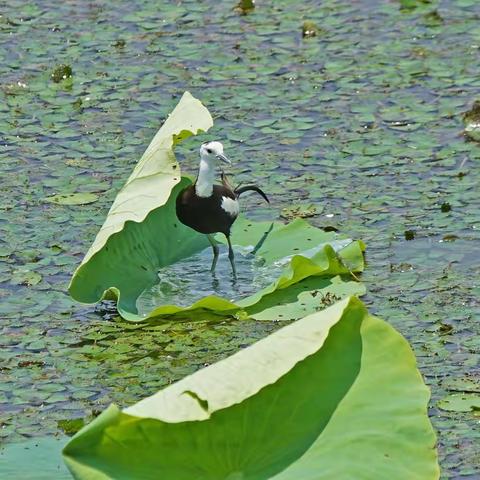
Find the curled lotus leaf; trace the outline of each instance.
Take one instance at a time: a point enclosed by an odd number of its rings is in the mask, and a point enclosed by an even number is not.
[[[332,232],[325,232],[299,219],[286,225],[280,222],[254,222],[242,217],[235,222],[232,232],[233,242],[238,246],[253,249],[256,257],[261,258],[266,266],[283,264],[283,270],[271,284],[237,301],[210,294],[186,306],[161,304],[145,315],[140,315],[137,309],[137,300],[142,293],[157,282],[159,270],[201,251],[209,246],[205,237],[180,223],[176,216],[175,201],[179,192],[191,183],[191,178],[182,175],[173,151],[176,144],[189,136],[208,130],[213,124],[210,112],[187,91],[158,132],[116,198],[94,242],[71,280],[69,291],[74,298],[85,303],[93,303],[105,298],[116,298],[119,313],[127,320],[136,321],[189,312],[209,311],[215,314],[237,315],[260,303],[263,298],[278,290],[283,290],[311,276],[333,276],[363,271],[363,243],[343,238]],[[358,286],[358,293],[363,293],[363,286]]]
[[[357,297],[351,297],[291,324],[226,359],[203,369],[123,410],[113,405],[74,436],[64,449],[64,459],[74,477],[79,480],[146,478],[165,478],[179,480],[202,479],[207,480],[222,479],[329,480],[333,478],[375,478],[437,480],[439,476],[434,433],[427,415],[429,392],[417,370],[414,356],[406,340],[387,323],[370,315]]]

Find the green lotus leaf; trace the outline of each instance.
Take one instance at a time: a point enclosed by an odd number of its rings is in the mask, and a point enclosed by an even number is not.
[[[438,402],[438,407],[444,410],[448,411],[461,412],[480,411],[480,395],[471,393],[460,393],[458,394],[452,394],[445,397]]]
[[[59,438],[49,437],[40,437],[32,438],[21,443],[6,443],[0,442],[0,472],[1,478],[8,479],[35,480],[71,480],[71,476],[62,459],[61,450],[64,447],[67,437],[61,436]]]
[[[93,193],[87,193],[79,192],[81,193],[59,194],[55,195],[45,198],[45,201],[51,203],[62,205],[83,205],[93,203],[98,200],[98,196]]]
[[[376,478],[433,480],[439,477],[434,433],[427,415],[429,393],[416,367],[414,356],[407,342],[387,323],[370,315],[357,297],[351,297],[293,323],[226,359],[199,371],[122,411],[114,404],[73,437],[63,451],[65,462],[75,478],[80,480],[150,478],[183,480],[256,479],[294,480],[369,479]]]
[[[238,246],[253,249],[255,256],[262,259],[265,265],[281,265],[285,268],[275,281],[258,292],[236,301],[212,295],[207,296],[187,306],[171,305],[159,305],[146,315],[140,315],[137,310],[137,301],[142,292],[158,282],[158,270],[210,247],[206,238],[180,223],[176,217],[175,200],[179,192],[191,183],[191,178],[181,177],[180,167],[175,158],[172,148],[182,139],[211,127],[212,119],[207,109],[186,91],[177,106],[157,133],[128,180],[117,196],[98,235],[72,279],[69,290],[74,299],[87,303],[94,303],[103,298],[116,298],[119,313],[127,320],[136,321],[193,311],[208,311],[220,314],[244,312],[275,291],[283,290],[311,276],[333,276],[362,271],[364,243],[343,238],[331,232],[324,232],[299,219],[287,225],[277,222],[252,222],[245,218],[238,218],[232,230],[233,243]],[[357,286],[355,291],[363,294],[363,287]]]

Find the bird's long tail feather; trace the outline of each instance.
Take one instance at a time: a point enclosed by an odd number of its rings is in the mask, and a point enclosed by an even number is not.
[[[238,198],[242,193],[243,193],[247,191],[254,191],[263,197],[267,203],[270,203],[268,198],[266,194],[256,185],[247,185],[242,187],[238,186],[234,191]]]

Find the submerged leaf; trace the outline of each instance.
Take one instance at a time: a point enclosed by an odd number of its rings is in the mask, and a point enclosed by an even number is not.
[[[195,373],[122,411],[112,405],[71,440],[64,450],[64,459],[76,479],[155,478],[171,478],[176,480],[240,478],[244,479],[311,480],[338,478],[377,478],[434,480],[438,478],[435,438],[426,410],[429,395],[416,368],[413,355],[406,341],[386,323],[369,315],[359,300],[350,298],[292,324],[228,358]]]

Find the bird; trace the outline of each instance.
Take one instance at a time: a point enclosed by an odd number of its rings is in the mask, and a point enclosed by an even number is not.
[[[209,141],[202,144],[200,148],[200,163],[197,177],[194,183],[183,189],[176,198],[176,214],[181,223],[198,232],[206,235],[212,247],[213,253],[213,259],[211,267],[211,273],[215,271],[220,249],[212,235],[216,233],[223,233],[227,240],[229,252],[228,254],[234,279],[236,276],[236,271],[233,250],[230,237],[232,226],[239,214],[240,209],[239,200],[240,195],[248,191],[255,191],[269,203],[268,196],[256,185],[250,185],[234,188],[230,185],[226,176],[222,170],[221,179],[221,185],[215,183],[215,172],[218,160],[231,166],[231,161],[225,156],[222,143],[218,141]]]

